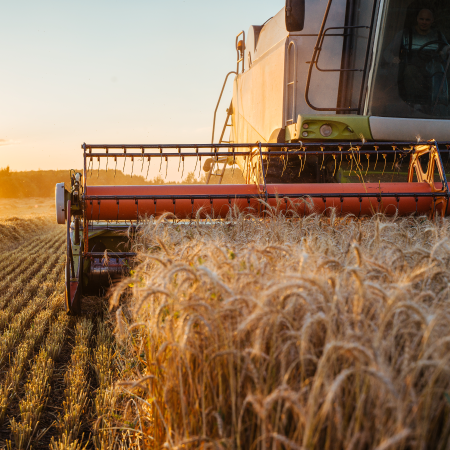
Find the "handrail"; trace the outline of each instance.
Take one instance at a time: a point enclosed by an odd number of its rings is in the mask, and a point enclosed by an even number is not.
[[[219,105],[221,101],[222,96],[227,82],[229,75],[233,74],[237,75],[238,73],[234,71],[230,71],[226,76],[220,95],[215,109],[213,122],[212,137],[211,144],[215,143],[214,142],[215,127],[216,121],[216,117]]]
[[[246,32],[242,31],[236,36],[236,41],[235,45],[237,53],[237,67],[236,72],[239,73],[239,65],[242,61],[242,74],[244,71],[244,61],[245,41],[245,33]],[[238,43],[238,39],[242,34],[243,38],[244,47],[242,50],[242,56],[241,58],[239,54]]]
[[[341,108],[343,107],[329,108],[317,107],[312,104],[309,98],[309,94],[313,68],[316,67],[319,71],[326,72],[355,72],[360,71],[364,74],[367,72],[369,54],[368,50],[370,45],[370,40],[373,29],[374,18],[375,14],[375,7],[372,12],[371,23],[370,27],[364,26],[357,26],[347,25],[340,27],[330,27],[325,29],[326,24],[330,11],[331,5],[333,0],[328,0],[328,2],[317,39],[309,66],[305,90],[305,101],[310,108],[317,111],[350,112],[355,112],[359,113],[361,109],[361,101],[363,93],[364,75],[361,83],[360,97],[358,107],[350,108]],[[345,30],[350,29],[356,29],[358,28],[364,28],[369,29],[369,36],[364,63],[364,69],[360,70],[354,69],[338,69],[334,70],[320,69],[317,63],[321,52],[324,39],[328,30],[343,29],[345,35]]]

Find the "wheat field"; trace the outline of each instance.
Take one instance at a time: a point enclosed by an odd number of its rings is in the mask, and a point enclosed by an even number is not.
[[[241,214],[224,221],[177,223],[168,216],[141,222],[133,245],[140,255],[131,276],[110,290],[106,298],[84,298],[81,317],[70,317],[63,311],[65,228],[56,226],[48,215],[0,221],[0,251],[3,277],[0,281],[0,449],[204,449],[278,450],[300,449],[450,449],[450,256],[450,221],[431,221],[423,217],[404,218],[376,216],[370,219],[338,218],[332,215],[287,218],[277,214],[260,221]]]
[[[327,217],[315,215],[300,219],[276,216],[260,221],[241,215],[228,222],[205,224],[175,224],[165,218],[145,223],[135,244],[141,256],[132,280],[122,283],[110,301],[116,312],[117,338],[133,352],[141,376],[127,375],[117,387],[135,396],[136,407],[122,410],[122,419],[132,424],[138,416],[143,442],[148,448],[203,449],[440,449],[450,449],[450,221],[432,222],[425,218],[376,217],[359,221],[350,217],[339,219],[332,214]]]
[[[109,317],[102,299],[86,299],[82,317],[69,317],[64,310],[65,227],[54,225],[54,216],[47,215],[15,216],[0,220],[0,265],[2,272],[0,283],[0,449],[23,450],[29,449],[78,450],[85,448],[106,449],[104,435],[112,432],[100,430],[96,424],[104,413],[97,414],[97,399],[106,396],[112,397],[113,379],[119,378],[114,371],[114,345]],[[108,345],[109,361],[98,357],[97,345]],[[105,378],[99,375],[103,373],[110,374]]]

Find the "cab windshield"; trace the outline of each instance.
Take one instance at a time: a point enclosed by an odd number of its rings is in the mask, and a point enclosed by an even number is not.
[[[374,116],[397,117],[450,119],[450,98],[449,93],[450,71],[450,2],[446,0],[438,0],[426,3],[416,0],[387,0],[385,8],[377,51],[373,88],[371,97],[369,114]]]

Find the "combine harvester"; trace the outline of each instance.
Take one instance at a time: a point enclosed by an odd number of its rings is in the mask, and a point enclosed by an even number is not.
[[[449,48],[445,35],[449,36],[450,8],[444,0],[435,0],[436,11],[431,11],[415,0],[287,0],[285,8],[261,26],[252,26],[247,34],[241,31],[236,38],[237,70],[227,75],[217,107],[217,112],[227,80],[234,74],[233,96],[219,141],[214,143],[215,115],[211,145],[83,145],[84,173],[72,173],[70,191],[62,183],[56,186],[57,223],[67,223],[66,301],[68,312],[80,312],[81,295],[124,275],[135,255],[129,251],[125,230],[135,227],[141,216],[159,216],[169,211],[178,219],[206,218],[225,218],[232,208],[260,217],[268,216],[268,204],[288,215],[327,211],[332,206],[338,214],[370,215],[380,211],[386,214],[444,216],[450,213],[449,193],[444,162],[448,162],[450,149]],[[121,167],[128,161],[146,170],[153,160],[160,166],[177,157],[180,163],[191,157],[207,171],[206,185],[88,186],[86,176],[94,163]],[[221,185],[227,164],[239,167],[247,184]],[[231,131],[229,141],[223,141],[227,129]]]

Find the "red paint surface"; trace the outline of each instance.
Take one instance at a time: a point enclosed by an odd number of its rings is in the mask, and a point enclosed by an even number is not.
[[[162,195],[174,196],[175,202],[171,199],[157,200],[155,205],[154,200],[139,200],[138,206],[139,216],[152,215],[159,216],[167,212],[173,213],[180,219],[195,217],[199,209],[201,216],[225,217],[231,208],[237,207],[241,211],[259,216],[263,208],[257,198],[264,199],[256,185],[156,185],[154,186],[90,186],[86,188],[86,195],[108,195],[112,196],[135,195],[157,196]],[[376,198],[362,198],[362,202],[357,198],[345,198],[342,204],[339,197],[326,198],[325,204],[321,197],[305,201],[301,199],[292,199],[288,202],[287,209],[302,214],[308,214],[314,211],[321,212],[330,207],[335,207],[344,214],[370,215],[379,210],[388,214],[394,214],[398,206],[401,215],[416,213],[416,203],[414,197],[401,198],[398,204],[395,197],[384,197],[380,204]],[[432,192],[427,183],[385,183],[380,186],[376,183],[358,184],[339,184],[277,184],[267,185],[268,194],[279,194],[278,209],[286,211],[286,203],[283,197],[293,194],[317,194],[334,193],[338,194],[355,193],[393,193],[421,193]],[[98,201],[86,202],[86,212],[88,220],[137,220],[137,208],[134,200],[119,200],[119,209],[116,200],[102,200],[99,209]],[[229,199],[213,199],[212,204],[209,199],[195,199],[192,205],[191,200],[175,199],[181,195],[197,196],[195,195],[228,195]],[[417,213],[427,214],[433,206],[432,198],[419,198],[417,205]],[[245,199],[234,199],[235,195],[251,195],[250,202]],[[272,199],[268,201],[272,207],[277,207],[277,199]],[[450,214],[450,206],[446,212]]]

